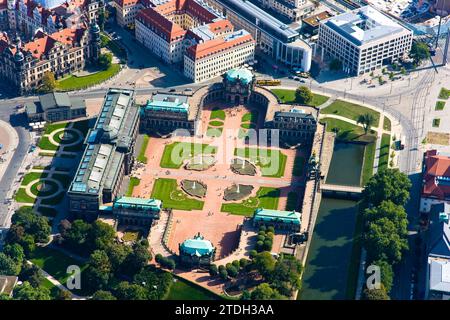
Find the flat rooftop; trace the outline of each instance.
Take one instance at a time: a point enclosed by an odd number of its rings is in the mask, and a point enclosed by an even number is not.
[[[335,31],[356,45],[361,45],[372,42],[396,33],[407,31],[408,29],[398,23],[394,20],[374,8],[370,6],[367,6],[327,19],[322,23]]]

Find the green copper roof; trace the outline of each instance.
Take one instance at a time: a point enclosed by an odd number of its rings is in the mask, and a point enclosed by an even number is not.
[[[189,104],[187,103],[181,102],[178,100],[171,101],[167,101],[149,100],[147,103],[145,108],[148,110],[159,111],[173,112],[184,113],[188,113],[189,108]]]
[[[253,75],[251,71],[247,69],[243,68],[238,68],[236,69],[231,69],[227,71],[226,76],[227,80],[232,81],[236,81],[234,80],[239,79],[245,84],[247,84],[251,82],[253,78]]]
[[[301,215],[299,212],[293,211],[286,211],[272,210],[261,208],[255,211],[254,215],[254,219],[257,220],[261,220],[270,222],[271,221],[277,220],[281,220],[286,223],[291,223],[300,225],[301,221]]]
[[[211,254],[214,250],[214,248],[209,240],[205,240],[204,237],[199,234],[192,239],[188,239],[183,242],[180,246],[180,251],[181,251],[190,255],[202,256]]]
[[[124,208],[133,209],[133,208],[141,210],[141,209],[146,210],[154,211],[157,210],[161,210],[162,203],[160,200],[154,199],[137,198],[131,197],[120,197],[114,201],[114,208],[118,209],[120,208]]]

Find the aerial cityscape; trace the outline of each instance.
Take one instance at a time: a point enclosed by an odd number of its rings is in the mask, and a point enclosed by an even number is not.
[[[291,300],[292,304],[308,300],[450,300],[450,123],[450,0],[0,0],[0,300],[136,300],[219,301],[236,304],[259,300],[259,314],[273,310],[261,300]],[[176,315],[202,314],[206,318],[208,311],[177,305]]]

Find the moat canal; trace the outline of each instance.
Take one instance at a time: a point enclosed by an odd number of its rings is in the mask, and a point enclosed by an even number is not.
[[[347,298],[347,290],[349,279],[349,270],[352,252],[353,238],[356,223],[357,211],[357,201],[337,199],[323,197],[321,202],[307,259],[302,288],[299,299],[306,300],[339,300]],[[360,181],[364,155],[364,145],[340,142],[336,142],[327,178],[326,183],[343,185],[360,186]]]

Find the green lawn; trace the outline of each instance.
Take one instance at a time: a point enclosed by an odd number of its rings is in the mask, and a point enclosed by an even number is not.
[[[388,168],[389,158],[390,152],[390,148],[391,136],[388,134],[383,134],[382,136],[380,148],[380,153],[379,157],[378,170],[383,170]]]
[[[283,89],[272,89],[271,91],[279,98],[282,103],[294,103],[295,101],[295,90]],[[330,97],[324,95],[316,94],[313,93],[313,98],[310,104],[308,105],[315,106],[319,106],[328,101]]]
[[[69,91],[82,89],[98,84],[107,80],[118,73],[120,70],[120,64],[113,64],[106,70],[100,71],[96,73],[90,75],[84,76],[79,77],[74,75],[70,75],[70,76],[61,80],[57,81],[57,89],[63,91]]]
[[[56,151],[59,149],[59,146],[52,143],[47,136],[42,136],[39,140],[38,147],[43,150],[47,150]]]
[[[21,185],[24,186],[28,185],[31,182],[35,180],[38,180],[42,178],[46,178],[48,175],[47,173],[37,172],[32,172],[28,173],[23,177]]]
[[[434,118],[432,124],[433,127],[439,127],[440,125],[440,118]]]
[[[45,278],[43,278],[43,280],[40,284],[40,286],[44,287],[50,290],[50,295],[52,300],[58,299],[60,293],[60,289],[48,280]]]
[[[175,278],[176,282],[173,283],[170,288],[167,296],[164,300],[215,300],[222,299],[218,295],[204,288],[180,278]]]
[[[208,127],[206,132],[206,136],[209,137],[215,137],[217,138],[221,136],[223,131],[223,128]]]
[[[214,120],[212,121],[210,121],[209,124],[210,126],[217,127],[223,126],[224,123],[222,121]]]
[[[61,123],[51,124],[46,124],[44,134],[49,134],[56,130],[60,129],[65,128],[69,125],[69,122],[65,122]]]
[[[361,175],[361,185],[364,186],[372,176],[373,174],[373,168],[375,157],[375,152],[376,146],[375,142],[371,143],[366,144],[364,154],[364,161],[362,170]]]
[[[326,130],[329,132],[335,132],[335,129],[338,129],[337,134],[337,139],[347,141],[352,141],[373,142],[376,137],[375,132],[371,130],[367,135],[364,132],[363,128],[347,122],[338,119],[330,118],[323,118],[319,122],[326,124]]]
[[[135,177],[131,177],[130,180],[127,190],[126,195],[127,197],[131,197],[133,193],[134,187],[139,185],[140,183],[140,179]]]
[[[224,110],[214,108],[211,113],[210,115],[210,119],[216,119],[225,120],[226,116],[226,115]]]
[[[104,43],[106,48],[108,48],[114,55],[120,59],[126,59],[127,57],[127,53],[125,49],[120,46],[117,42],[111,39],[107,36],[105,34],[101,34],[101,39],[103,44]]]
[[[25,190],[25,188],[19,188],[16,192],[14,196],[14,198],[17,202],[22,203],[29,203],[33,204],[36,200],[36,199],[29,196],[28,195]]]
[[[196,155],[201,154],[211,154],[216,152],[217,147],[211,147],[206,144],[198,144],[183,142],[175,142],[171,144],[166,145],[161,159],[160,166],[162,168],[172,168],[176,169],[180,168],[184,161]]]
[[[294,159],[293,172],[293,176],[297,176],[298,177],[302,176],[304,172],[305,162],[305,158],[299,156]]]
[[[447,100],[450,96],[450,89],[442,88],[441,89],[438,97],[439,99],[443,99]]]
[[[287,197],[287,201],[285,210],[288,211],[292,211],[294,210],[299,211],[298,206],[299,194],[296,192],[289,192]]]
[[[81,272],[82,278],[82,286],[83,288],[83,271],[87,268],[87,264],[74,259],[54,249],[47,247],[36,247],[31,256],[30,260],[36,265],[51,275],[62,284],[65,285],[70,274],[67,274],[67,267],[74,265],[79,267]],[[80,290],[73,290],[74,293],[79,294],[82,292],[82,289]]]
[[[244,122],[246,122],[257,123],[259,112],[255,110],[252,110],[252,111],[245,114],[243,116],[241,121]]]
[[[138,161],[143,163],[147,163],[148,160],[146,156],[145,155],[148,144],[150,139],[149,135],[145,135],[144,134],[143,139],[139,154],[138,153],[137,159]]]
[[[262,175],[266,177],[283,177],[285,169],[286,164],[287,156],[278,150],[265,149],[247,148],[235,148],[234,155],[247,158],[253,163],[260,167]]]
[[[435,106],[435,110],[438,111],[442,111],[444,109],[445,105],[446,102],[444,101],[437,101]]]
[[[254,212],[257,208],[274,209],[276,210],[278,207],[279,198],[280,194],[280,190],[275,188],[267,187],[261,187],[257,192],[256,196],[246,199],[239,203],[226,203],[222,204],[221,211],[223,212],[227,212],[238,215],[252,216]]]
[[[383,125],[383,129],[389,131],[391,131],[391,122],[389,118],[385,116],[384,118]]]
[[[157,199],[161,200],[164,208],[168,208],[182,210],[199,210],[203,209],[204,202],[199,200],[189,198],[183,191],[178,188],[176,179],[159,178],[155,181],[151,197]]]
[[[333,114],[341,116],[357,121],[359,115],[362,115],[367,113],[372,114],[374,118],[374,122],[373,126],[378,127],[380,119],[380,113],[371,109],[366,107],[341,100],[336,100],[331,104],[327,107],[321,110],[321,114]]]

